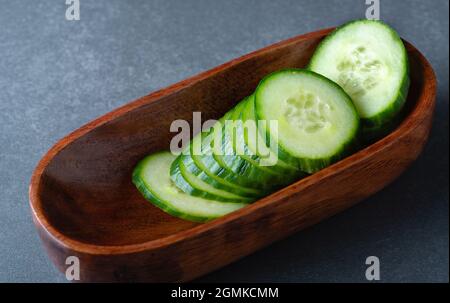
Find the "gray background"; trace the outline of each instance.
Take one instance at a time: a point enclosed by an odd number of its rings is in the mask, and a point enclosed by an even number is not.
[[[56,271],[46,256],[32,224],[28,203],[27,189],[32,170],[40,158],[58,139],[92,119],[136,98],[254,50],[292,36],[339,24],[348,20],[365,17],[365,0],[333,1],[272,1],[209,1],[203,0],[157,1],[81,0],[81,20],[77,22],[65,21],[65,0],[37,1],[0,1],[0,281],[64,282],[64,277]],[[381,259],[381,277],[384,282],[448,281],[449,263],[448,237],[449,165],[448,91],[449,51],[449,1],[393,1],[381,0],[381,17],[423,52],[435,68],[439,82],[437,109],[430,140],[420,159],[393,184],[371,198],[347,211],[200,279],[200,281],[365,282],[365,258],[373,254]]]

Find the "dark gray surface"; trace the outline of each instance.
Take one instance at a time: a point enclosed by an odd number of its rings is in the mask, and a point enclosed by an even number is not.
[[[340,1],[302,0],[282,1],[208,1],[204,0],[156,1],[81,0],[81,20],[73,23],[65,20],[65,1],[0,1],[0,6],[0,234],[0,281],[33,281],[38,282],[65,281],[64,277],[55,270],[43,250],[33,226],[28,205],[27,189],[32,170],[46,150],[61,137],[92,119],[153,90],[170,84],[251,51],[292,36],[339,24],[347,20],[365,17],[365,0]],[[204,277],[200,281],[365,282],[365,258],[373,254],[381,259],[381,280],[387,282],[448,281],[449,263],[448,237],[449,165],[448,91],[449,51],[448,38],[449,14],[448,1],[381,1],[381,18],[395,27],[401,35],[416,45],[434,65],[439,81],[438,104],[430,141],[420,159],[391,186],[355,207],[322,223],[275,244],[223,269]]]

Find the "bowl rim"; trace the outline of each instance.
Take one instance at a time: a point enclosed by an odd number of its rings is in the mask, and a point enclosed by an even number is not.
[[[404,40],[408,51],[416,53],[420,63],[424,68],[423,78],[426,80],[419,94],[418,100],[410,112],[393,132],[376,142],[357,152],[314,174],[302,179],[243,208],[222,217],[164,237],[139,243],[119,245],[100,245],[82,242],[62,233],[50,223],[42,210],[42,203],[39,193],[42,185],[41,178],[47,166],[58,153],[71,143],[98,127],[129,112],[151,103],[161,101],[161,97],[181,90],[235,65],[254,57],[275,49],[306,40],[323,37],[336,28],[332,27],[296,36],[262,48],[244,55],[213,68],[161,89],[123,105],[89,122],[57,141],[43,156],[34,170],[29,187],[29,199],[33,220],[37,229],[42,229],[46,236],[61,247],[76,252],[93,255],[118,255],[136,253],[159,248],[194,237],[201,233],[215,229],[223,224],[228,223],[259,209],[278,202],[292,193],[308,187],[312,184],[333,175],[337,174],[343,170],[364,160],[368,154],[376,154],[395,143],[400,137],[405,136],[417,120],[427,112],[434,111],[436,91],[436,76],[430,64],[420,51],[415,48],[412,44]]]

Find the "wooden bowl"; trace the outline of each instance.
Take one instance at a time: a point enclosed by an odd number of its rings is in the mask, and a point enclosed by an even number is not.
[[[64,272],[67,266],[65,262],[68,256],[77,256],[80,261],[81,281],[149,281],[153,282],[188,281],[226,265],[265,246],[335,214],[374,194],[398,177],[419,155],[428,137],[435,105],[436,79],[431,66],[419,51],[406,42],[411,66],[411,87],[407,103],[407,116],[396,130],[381,140],[333,165],[231,214],[205,224],[192,223],[168,215],[146,201],[131,183],[131,173],[138,160],[152,152],[168,148],[172,134],[168,129],[174,119],[192,120],[192,111],[201,111],[203,119],[219,118],[236,102],[252,92],[263,76],[280,68],[305,66],[320,40],[332,30],[326,29],[289,39],[246,55],[127,104],[83,126],[56,143],[40,161],[32,176],[29,194],[33,218],[39,234],[50,257],[59,269]]]

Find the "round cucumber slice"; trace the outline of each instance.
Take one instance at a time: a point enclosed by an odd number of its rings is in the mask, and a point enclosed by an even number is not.
[[[383,22],[371,20],[357,20],[343,25],[323,40],[315,52],[309,64],[308,69],[323,75],[339,84],[352,99],[361,118],[362,131],[370,133],[377,133],[387,123],[400,111],[405,102],[409,86],[409,68],[407,52],[402,41],[396,32]]]
[[[250,127],[241,129],[238,138],[243,138],[245,142],[240,142],[245,153],[248,155],[260,165],[266,165],[273,170],[284,175],[295,175],[299,178],[302,174],[295,165],[285,162],[278,157],[276,147],[273,151],[266,143],[268,143],[257,128],[263,127],[266,129],[264,124],[258,124],[255,117],[254,105],[254,95],[251,95],[241,113],[241,118],[244,126],[248,124],[248,126],[254,125],[253,129]]]
[[[268,191],[272,191],[297,179],[299,177],[292,174],[282,173],[275,170],[270,166],[262,166],[256,161],[249,156],[242,150],[238,151],[237,148],[238,141],[240,141],[244,149],[246,148],[243,142],[243,132],[240,121],[242,111],[249,100],[247,97],[243,102],[236,107],[229,118],[229,124],[225,124],[223,131],[222,145],[223,159],[225,165],[238,174],[252,181],[256,184],[260,184]]]
[[[222,150],[220,145],[222,142],[222,133],[223,129],[219,128],[221,132],[216,135],[214,132],[217,129],[213,128],[206,136],[202,141],[205,146],[204,150],[211,155],[202,155],[202,160],[211,172],[215,172],[216,175],[227,182],[229,182],[244,188],[251,189],[258,192],[258,197],[262,196],[268,193],[266,188],[264,184],[255,183],[254,180],[245,177],[237,173],[228,167],[223,159]],[[219,120],[222,123],[227,120],[228,120],[230,115],[227,113],[224,117]],[[219,146],[215,147],[214,144],[216,141],[220,143]]]
[[[296,159],[300,170],[309,173],[315,172],[331,164],[346,155],[350,147],[354,145],[359,128],[359,118],[355,108],[350,98],[337,84],[322,76],[311,71],[298,69],[287,69],[270,74],[261,81],[255,92],[255,114],[258,120],[278,120],[278,129],[269,129],[267,136],[272,140],[276,139],[280,154],[285,154]]]
[[[134,184],[147,200],[164,211],[174,216],[184,219],[197,222],[205,222],[222,216],[248,205],[245,203],[224,203],[219,201],[209,200],[197,197],[191,196],[178,189],[172,181],[169,172],[171,165],[175,158],[170,152],[160,152],[148,156],[139,162],[134,170],[132,179]]]
[[[195,196],[211,200],[226,202],[236,202],[249,203],[255,200],[253,199],[244,197],[228,192],[224,190],[218,189],[203,181],[199,178],[187,170],[183,162],[178,158],[174,160],[174,161],[171,167],[171,178],[178,188],[179,188],[186,193]]]

